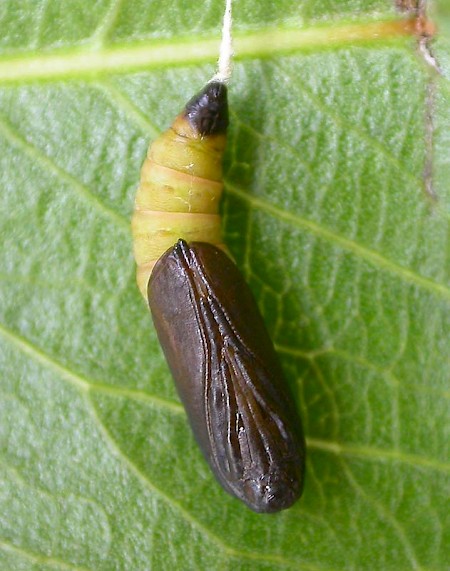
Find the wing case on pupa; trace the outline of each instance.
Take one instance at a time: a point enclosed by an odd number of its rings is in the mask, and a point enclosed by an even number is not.
[[[204,243],[187,243],[181,240],[162,256],[155,266],[148,287],[148,300],[158,335],[196,438],[214,474],[225,489],[257,512],[274,512],[291,506],[302,494],[305,458],[305,446],[300,424],[286,389],[279,361],[255,301],[239,270],[223,251],[213,245]]]

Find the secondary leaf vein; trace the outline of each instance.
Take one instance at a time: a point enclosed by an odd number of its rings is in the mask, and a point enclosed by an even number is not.
[[[25,548],[14,545],[0,538],[0,547],[3,551],[15,554],[37,565],[47,565],[54,568],[60,569],[63,571],[90,571],[89,569],[83,566],[72,565],[72,564],[65,562],[53,557],[49,557],[39,554],[34,553]]]
[[[160,406],[177,413],[185,413],[181,405],[141,391],[132,389],[124,389],[93,382],[71,371],[51,357],[17,334],[0,325],[0,335],[24,353],[37,362],[59,374],[61,378],[78,388],[82,393],[87,394],[91,391],[96,391],[115,396],[121,396],[141,401],[156,406]],[[450,472],[450,466],[439,461],[397,451],[384,450],[362,445],[350,445],[332,441],[325,441],[312,438],[308,438],[308,446],[330,452],[337,455],[350,455],[361,456],[376,460],[388,458],[416,466],[421,466],[444,472]]]
[[[396,263],[386,258],[381,254],[340,235],[324,227],[313,221],[304,218],[294,213],[285,211],[277,206],[273,205],[262,199],[246,192],[227,181],[226,186],[227,191],[237,196],[248,203],[253,207],[258,209],[276,218],[305,230],[346,250],[351,252],[361,259],[365,260],[373,265],[396,275],[405,281],[427,290],[447,300],[450,300],[450,290],[447,286],[438,283],[429,278],[421,276],[415,272]]]
[[[79,195],[104,216],[114,222],[116,226],[122,230],[129,231],[129,221],[106,206],[93,194],[91,190],[72,175],[61,168],[39,149],[27,141],[7,123],[4,117],[0,117],[0,133],[13,145],[21,151],[40,164],[46,169],[77,191]]]
[[[21,336],[5,327],[0,324],[0,333],[5,339],[16,347],[25,354],[48,369],[52,370],[60,376],[62,380],[68,382],[84,393],[91,391],[96,391],[115,396],[121,396],[144,402],[170,410],[176,413],[182,413],[184,409],[179,403],[174,402],[158,397],[137,389],[126,389],[95,382],[77,373],[72,372],[68,368]]]
[[[272,562],[282,566],[293,567],[300,570],[311,571],[318,571],[321,569],[314,565],[289,560],[280,556],[255,552],[247,552],[235,549],[225,543],[205,526],[201,523],[175,499],[169,496],[155,485],[148,477],[122,450],[117,443],[98,415],[95,405],[87,395],[86,402],[89,410],[100,431],[108,444],[110,449],[130,470],[146,488],[157,495],[167,504],[179,513],[183,518],[187,522],[195,529],[208,539],[225,553],[233,558],[243,558],[257,561]]]

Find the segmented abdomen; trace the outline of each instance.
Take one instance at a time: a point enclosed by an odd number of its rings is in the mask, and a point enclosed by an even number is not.
[[[225,134],[201,135],[188,121],[185,113],[178,116],[171,127],[151,144],[141,171],[141,178],[136,197],[132,226],[134,245],[134,254],[137,266],[137,283],[142,294],[147,301],[147,284],[155,263],[167,249],[174,245],[181,238],[189,242],[194,241],[208,242],[223,248],[218,208],[223,186],[222,179],[222,157],[226,141]]]

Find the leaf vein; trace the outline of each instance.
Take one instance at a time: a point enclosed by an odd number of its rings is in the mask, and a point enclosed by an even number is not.
[[[43,167],[52,173],[65,183],[72,187],[81,197],[96,208],[96,210],[116,224],[119,229],[129,231],[129,221],[125,218],[103,204],[92,192],[88,187],[83,184],[73,176],[60,167],[51,159],[35,146],[27,141],[15,130],[8,124],[4,117],[0,117],[0,131],[9,142],[24,153],[37,162]]]
[[[368,503],[378,514],[383,520],[390,524],[395,531],[404,549],[406,557],[408,558],[414,570],[423,571],[423,569],[419,566],[415,552],[412,545],[399,521],[378,501],[367,494],[357,481],[355,477],[345,461],[342,461],[343,467],[349,481],[356,493]]]
[[[450,301],[450,289],[443,284],[438,283],[390,260],[379,253],[338,234],[311,220],[302,217],[292,212],[287,212],[263,199],[246,192],[227,181],[226,186],[227,191],[245,201],[255,208],[283,221],[307,231],[352,253],[375,266],[396,275],[405,281],[426,290],[445,299]]]
[[[58,568],[64,571],[90,571],[87,567],[74,565],[65,562],[56,558],[34,553],[28,550],[5,541],[6,540],[0,538],[0,548],[6,552],[15,554],[36,564],[43,565],[47,565]]]
[[[303,351],[299,349],[286,346],[279,344],[275,344],[276,350],[281,353],[306,360],[311,362],[319,358],[329,356],[334,356],[357,365],[367,368],[383,376],[395,387],[401,386],[402,390],[407,389],[415,390],[428,394],[436,394],[443,398],[450,398],[450,391],[421,385],[417,383],[408,382],[407,384],[402,383],[400,380],[392,371],[394,364],[388,367],[382,367],[372,362],[367,358],[352,354],[345,350],[330,345],[325,347],[309,351]]]
[[[63,380],[68,381],[86,395],[91,391],[97,391],[116,396],[123,396],[151,404],[155,406],[160,406],[177,413],[185,413],[181,405],[141,391],[132,389],[125,389],[94,383],[79,375],[72,372],[54,359],[17,334],[0,325],[0,335],[27,355],[37,362],[59,374]],[[333,441],[325,441],[309,437],[308,442],[309,446],[338,455],[355,455],[377,460],[385,458],[394,460],[417,466],[427,467],[439,471],[450,472],[450,466],[439,461],[401,452],[395,450],[389,451],[361,445],[348,445]]]
[[[190,38],[173,38],[169,41],[159,40],[152,40],[134,45],[125,45],[99,49],[94,35],[94,43],[83,49],[42,55],[30,53],[0,60],[0,83],[19,82],[35,80],[54,80],[62,78],[97,78],[99,74],[116,73],[123,73],[172,65],[187,65],[195,63],[216,61],[220,39],[216,36],[195,41]],[[380,43],[393,38],[399,39],[416,34],[414,20],[391,20],[382,21],[363,21],[337,25],[335,21],[328,25],[311,26],[307,29],[295,28],[264,28],[257,30],[236,33],[234,43],[237,59],[273,56],[316,48],[323,50],[347,45]],[[98,34],[101,40],[103,33],[101,26]]]
[[[368,134],[350,122],[344,119],[322,101],[317,98],[319,97],[304,85],[301,81],[298,85],[299,89],[309,98],[311,105],[323,114],[328,116],[335,124],[341,127],[347,132],[351,132],[370,146],[378,151],[383,155],[384,159],[413,182],[423,187],[423,180],[409,172],[397,157],[393,154],[391,150],[374,137]]]
[[[119,107],[130,120],[142,130],[145,135],[148,135],[152,138],[156,138],[160,133],[160,131],[137,106],[133,103],[131,99],[127,96],[109,80],[104,79],[95,83],[98,89],[101,89],[111,101]]]
[[[111,0],[111,3],[103,19],[99,24],[97,28],[92,35],[91,38],[92,43],[100,48],[104,46],[105,41],[110,33],[113,29],[119,15],[121,8],[123,4],[123,0]]]
[[[307,438],[307,446],[313,449],[330,452],[338,456],[348,456],[361,457],[376,461],[382,461],[387,459],[396,461],[416,467],[426,468],[445,473],[450,473],[450,465],[437,460],[403,452],[399,450],[388,450],[369,446],[348,444],[323,440],[314,438]]]
[[[158,488],[138,466],[124,453],[98,415],[95,405],[87,394],[86,396],[86,403],[91,415],[107,443],[111,451],[137,478],[143,485],[180,514],[184,520],[230,557],[235,558],[243,558],[258,561],[271,562],[288,567],[294,567],[299,570],[303,569],[311,571],[319,571],[321,568],[311,564],[289,560],[280,556],[255,552],[242,551],[234,548],[226,544],[216,535],[200,522],[187,510],[177,501]]]
[[[91,391],[95,391],[116,396],[123,396],[164,408],[176,413],[182,413],[184,410],[181,404],[164,399],[137,389],[126,389],[100,383],[87,378],[77,373],[72,372],[65,366],[36,346],[16,333],[1,325],[0,326],[0,334],[9,342],[25,354],[46,368],[52,370],[60,376],[64,381],[68,382],[84,393]]]

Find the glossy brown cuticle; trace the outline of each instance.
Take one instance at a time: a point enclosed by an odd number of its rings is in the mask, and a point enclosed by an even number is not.
[[[208,243],[189,243],[181,240],[163,255],[155,266],[148,287],[148,299],[157,333],[198,443],[215,476],[226,490],[243,501],[254,511],[270,513],[290,507],[302,493],[305,458],[305,447],[300,422],[291,403],[277,356],[251,292],[238,269],[223,251]]]

